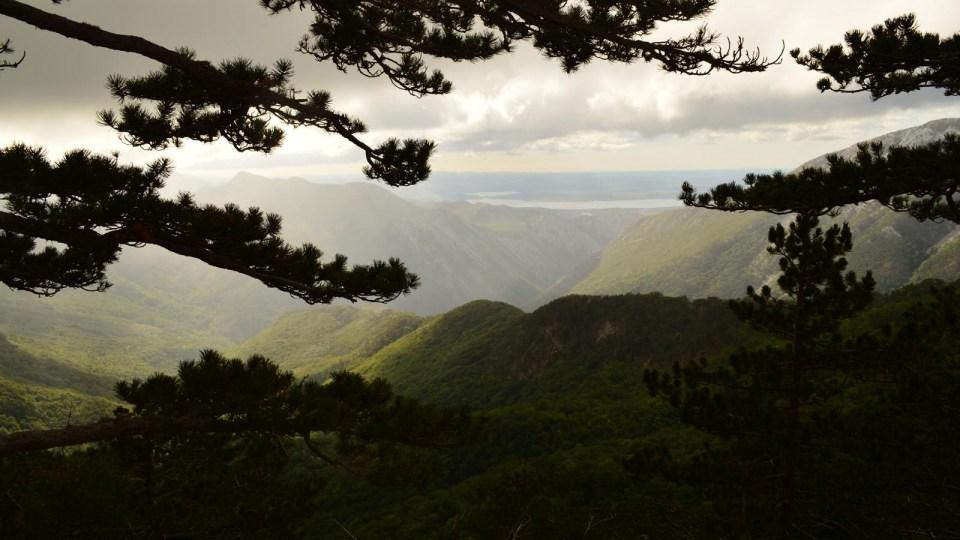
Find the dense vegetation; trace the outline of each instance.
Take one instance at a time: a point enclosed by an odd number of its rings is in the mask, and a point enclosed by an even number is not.
[[[93,421],[107,414],[117,404],[112,398],[113,379],[95,375],[49,359],[34,356],[23,351],[0,334],[0,433],[31,429],[57,428],[72,423],[81,424]]]
[[[956,461],[943,453],[958,436],[955,411],[958,385],[956,287],[932,288],[929,301],[901,314],[895,324],[860,335],[843,335],[842,324],[869,306],[876,283],[870,272],[861,278],[849,270],[846,257],[854,244],[849,223],[820,226],[822,216],[837,216],[844,207],[872,202],[920,221],[960,223],[957,189],[959,136],[949,133],[920,145],[885,146],[880,142],[859,145],[854,157],[827,155],[825,166],[804,168],[791,173],[753,174],[702,192],[685,182],[679,198],[688,206],[728,212],[760,211],[775,215],[793,215],[787,227],[780,223],[769,228],[767,251],[778,259],[776,291],[769,285],[747,288],[747,298],[729,303],[740,319],[780,342],[760,350],[744,350],[712,367],[707,361],[675,369],[671,375],[652,372],[647,382],[653,392],[666,394],[688,424],[719,437],[720,447],[707,448],[691,474],[668,453],[637,455],[634,462],[643,475],[665,474],[691,486],[711,486],[718,501],[741,500],[739,510],[729,504],[721,521],[726,534],[767,536],[779,531],[780,538],[849,535],[867,537],[914,534],[936,537],[955,533],[957,496],[950,479],[956,476]],[[790,53],[803,66],[826,75],[818,84],[820,91],[870,92],[874,99],[933,86],[955,96],[960,91],[955,62],[959,35],[944,37],[919,31],[911,14],[874,26],[870,32],[848,31],[844,44],[813,48],[805,55],[797,48]],[[844,403],[847,390],[863,385],[876,397],[865,417],[856,403]],[[874,477],[855,478],[832,470],[835,463],[849,459],[848,469],[874,472]],[[873,411],[883,411],[886,424],[881,427]]]
[[[525,538],[599,537],[606,538],[702,538],[728,519],[730,509],[718,503],[727,495],[722,478],[704,477],[718,484],[691,486],[688,481],[709,444],[723,444],[722,438],[685,424],[679,410],[647,393],[645,381],[649,368],[668,369],[675,361],[688,366],[704,356],[712,364],[743,347],[756,348],[772,342],[739,323],[722,301],[627,295],[616,297],[566,297],[528,315],[503,303],[477,302],[432,319],[384,347],[356,369],[370,376],[384,376],[403,394],[452,405],[470,404],[480,437],[457,448],[418,450],[388,445],[359,454],[353,451],[332,467],[294,445],[277,455],[263,448],[228,445],[210,455],[192,454],[193,470],[211,466],[210,476],[166,479],[171,490],[216,490],[220,474],[235,477],[243,489],[193,503],[209,511],[192,513],[179,523],[204,530],[217,510],[209,504],[259,504],[258,512],[285,536],[339,537],[345,528],[358,538],[500,538],[521,530]],[[822,455],[824,471],[803,479],[828,478],[833,492],[876,498],[877,482],[883,482],[887,524],[919,514],[929,524],[951,525],[951,492],[942,492],[944,508],[935,508],[927,485],[904,480],[920,468],[945,471],[936,451],[941,441],[925,441],[917,409],[902,409],[905,397],[871,379],[841,378],[843,391],[822,407],[834,438],[857,424],[862,429],[881,429],[885,422],[905,422],[881,433],[904,436],[917,453],[854,453],[856,446],[840,446],[841,453]],[[28,510],[53,493],[68,506],[58,527],[81,529],[98,518],[94,508],[65,502],[95,495],[109,501],[118,493],[130,493],[129,501],[115,503],[121,514],[141,524],[147,503],[138,494],[143,481],[130,458],[109,446],[44,466],[49,471],[16,501]],[[928,284],[890,294],[843,326],[844,335],[860,335],[893,325],[933,299]],[[940,385],[937,396],[957,392],[952,340],[935,344],[944,362],[916,362],[930,352],[898,354],[920,383]],[[674,474],[648,475],[634,456],[657,455],[666,447],[677,464]],[[103,494],[65,482],[59,467],[100,475]],[[318,336],[304,324],[302,337],[283,324],[292,343]],[[856,515],[856,508],[839,507],[837,518]],[[945,423],[937,436],[948,436],[956,428]],[[845,445],[855,444],[861,435],[848,434]],[[287,510],[267,515],[267,505]],[[249,458],[263,465],[251,469]]]
[[[633,480],[619,462],[633,450],[632,440],[671,425],[669,410],[642,391],[643,369],[693,359],[731,346],[750,334],[719,301],[690,301],[653,295],[603,298],[577,297],[563,298],[529,315],[504,304],[478,301],[431,320],[382,349],[358,370],[370,376],[387,376],[405,394],[452,405],[473,404],[483,427],[480,440],[455,450],[416,452],[394,448],[348,463],[352,473],[312,465],[308,456],[291,449],[288,466],[316,482],[327,482],[326,488],[311,497],[297,527],[307,536],[340,534],[335,519],[355,533],[370,537],[392,536],[390,528],[397,525],[397,535],[423,533],[432,538],[448,535],[447,521],[476,504],[461,528],[482,527],[496,509],[476,498],[492,497],[482,487],[530,468],[572,460],[565,469],[606,456],[567,482],[578,490],[578,482],[588,482],[597,490],[612,478],[632,486]],[[267,501],[286,496],[287,484],[270,484],[261,495]],[[136,481],[135,470],[103,484],[111,488]],[[75,460],[116,460],[105,447],[103,458],[82,452]],[[64,515],[78,520],[62,526],[76,526],[89,518],[82,509]],[[70,498],[70,488],[47,485],[49,491]],[[704,331],[700,343],[685,339],[687,331]],[[559,501],[570,512],[580,502],[572,498]],[[569,519],[589,520],[589,513],[576,512]],[[304,337],[317,337],[308,326],[301,326]],[[370,484],[355,477],[357,469],[369,477]],[[395,517],[381,521],[373,517],[385,513]],[[410,507],[408,497],[414,495],[421,501]],[[559,479],[550,474],[543,479],[552,483]],[[298,336],[286,335],[294,342],[304,342]],[[548,515],[561,508],[547,508]],[[591,473],[607,471],[591,479]]]
[[[72,423],[82,424],[94,421],[108,414],[116,405],[116,400],[94,396],[75,390],[37,384],[26,383],[16,379],[0,376],[0,434],[25,430],[58,428]]]
[[[413,314],[389,310],[375,311],[343,306],[332,306],[318,309],[290,312],[284,315],[266,329],[250,339],[231,349],[231,353],[240,356],[263,354],[271,358],[281,367],[301,376],[311,376],[325,379],[330,372],[347,370],[418,327],[423,319]]]

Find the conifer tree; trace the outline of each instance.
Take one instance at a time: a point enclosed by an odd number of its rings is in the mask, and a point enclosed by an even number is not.
[[[145,168],[123,166],[114,159],[78,151],[51,162],[40,149],[15,146],[0,150],[0,197],[8,204],[0,213],[0,281],[13,288],[51,295],[64,288],[105,289],[104,271],[122,247],[152,244],[221,268],[243,273],[313,304],[335,299],[389,301],[417,286],[419,280],[395,259],[349,268],[341,255],[324,262],[321,251],[310,244],[295,248],[280,240],[280,219],[253,209],[198,207],[189,196],[171,202],[156,195],[170,171],[170,163],[161,160]],[[743,41],[725,47],[705,26],[691,35],[661,40],[645,39],[661,23],[699,18],[711,9],[715,0],[680,1],[568,2],[389,2],[370,0],[360,2],[260,0],[269,13],[301,9],[315,17],[297,49],[311,57],[373,77],[385,77],[402,90],[417,96],[448,93],[453,85],[438,71],[428,71],[424,56],[473,62],[511,51],[515,42],[528,41],[570,71],[594,59],[623,62],[641,59],[675,73],[701,75],[715,71],[758,72],[775,63],[744,47]],[[420,139],[388,140],[376,146],[361,140],[365,124],[333,109],[330,95],[323,91],[299,92],[292,84],[292,62],[281,59],[268,68],[241,58],[214,63],[198,59],[189,49],[169,49],[140,37],[115,33],[13,0],[0,0],[0,16],[99,47],[142,56],[162,64],[160,70],[139,77],[111,76],[107,86],[121,105],[117,111],[100,111],[99,122],[119,132],[128,145],[160,150],[191,140],[206,142],[226,140],[239,151],[269,152],[283,143],[281,125],[316,128],[346,139],[363,153],[366,177],[394,186],[413,185],[428,178],[434,143]],[[66,247],[36,250],[37,241],[56,242]]]
[[[188,536],[245,538],[290,537],[311,509],[310,499],[322,486],[322,466],[347,469],[359,475],[393,444],[433,447],[461,446],[472,438],[471,422],[463,410],[431,407],[395,395],[383,380],[366,381],[357,374],[337,373],[327,383],[299,380],[262,356],[231,360],[213,351],[203,351],[198,360],[181,363],[176,375],[156,374],[146,379],[117,383],[116,394],[125,404],[101,422],[45,431],[18,432],[0,437],[0,484],[5,488],[0,504],[0,535],[5,538],[36,537],[100,537],[147,538]],[[96,484],[77,491],[70,487],[77,479],[96,476]],[[38,450],[83,445],[71,454],[34,452]],[[43,519],[42,514],[60,506],[54,499],[67,496],[55,519]],[[98,512],[96,507],[109,504],[109,513]],[[93,496],[93,509],[80,502]]]
[[[684,420],[721,437],[727,445],[723,451],[708,456],[716,469],[698,481],[736,482],[750,500],[747,506],[732,512],[736,519],[727,516],[728,535],[772,534],[773,515],[780,514],[780,536],[791,539],[798,529],[798,476],[802,463],[801,450],[810,434],[808,407],[821,390],[811,373],[824,368],[841,339],[839,323],[863,309],[870,301],[875,283],[869,273],[861,279],[847,270],[845,255],[852,247],[852,237],[848,225],[833,225],[823,231],[816,216],[801,214],[786,228],[779,224],[770,229],[768,253],[778,257],[780,270],[776,293],[768,286],[747,289],[748,298],[729,302],[737,316],[760,332],[770,335],[777,344],[758,350],[743,350],[729,358],[729,365],[715,366],[699,363],[675,367],[673,373],[649,371],[645,376],[650,391],[665,395],[682,410]],[[628,465],[636,472],[655,475],[676,467],[662,455],[635,456]]]
[[[750,174],[741,183],[731,182],[699,194],[690,184],[684,183],[681,198],[686,205],[728,211],[756,210],[782,214],[797,212],[828,214],[846,205],[876,201],[896,211],[907,212],[916,219],[960,222],[958,195],[960,188],[960,136],[949,134],[943,139],[923,146],[886,148],[879,144],[862,144],[854,160],[829,155],[827,168],[806,169],[789,174]],[[945,38],[918,30],[914,15],[903,15],[876,26],[868,33],[854,30],[847,33],[844,45],[817,46],[804,55],[798,48],[790,52],[799,64],[825,75],[818,83],[819,90],[847,93],[869,93],[873,99],[929,88],[942,89],[947,96],[960,95],[960,33]]]
[[[911,92],[924,88],[942,89],[949,96],[960,95],[960,68],[956,61],[960,54],[960,33],[942,39],[938,34],[919,31],[913,13],[889,19],[867,32],[852,30],[845,35],[845,45],[816,46],[803,55],[799,49],[791,50],[791,56],[801,65],[825,75],[817,84],[819,90],[847,93],[868,92],[874,100],[894,94]]]
[[[956,405],[957,359],[952,348],[930,345],[956,341],[956,309],[943,300],[956,297],[953,287],[935,292],[936,303],[914,309],[880,334],[843,334],[839,324],[869,303],[873,282],[869,275],[862,280],[841,276],[852,242],[847,224],[833,226],[824,234],[816,226],[819,216],[835,215],[842,206],[874,201],[919,219],[960,221],[956,198],[960,137],[952,135],[916,149],[863,144],[854,160],[829,155],[826,169],[808,168],[789,174],[747,175],[741,183],[726,183],[701,194],[685,183],[680,198],[686,205],[724,211],[762,211],[781,215],[798,214],[788,232],[780,225],[770,230],[771,253],[780,256],[779,296],[767,288],[748,291],[748,300],[731,302],[734,311],[749,324],[784,341],[787,345],[740,351],[719,365],[697,364],[676,368],[672,375],[650,373],[648,379],[651,390],[668,394],[687,420],[721,437],[727,446],[707,453],[714,482],[737,481],[757,500],[775,503],[726,510],[741,527],[737,534],[771,534],[769,520],[744,518],[746,509],[767,516],[776,508],[782,517],[779,536],[785,538],[842,532],[853,536],[913,533],[939,535],[953,528],[955,517],[947,507],[931,512],[910,511],[902,515],[882,506],[892,501],[906,508],[935,492],[949,506],[940,481],[918,484],[917,477],[948,475],[955,468],[940,457],[941,447],[960,435],[954,422],[940,423],[945,410]],[[948,96],[958,94],[957,62],[960,34],[946,39],[917,30],[913,15],[891,19],[866,34],[853,30],[846,35],[846,46],[816,47],[803,56],[798,49],[790,52],[798,63],[828,76],[818,83],[819,90],[850,93],[869,92],[874,99],[929,87],[942,88]],[[878,418],[852,415],[836,403],[854,389],[876,392],[881,410],[894,422],[905,408],[912,412],[910,423],[894,433],[875,424]],[[879,471],[888,465],[892,448],[899,448],[897,467],[903,471],[897,479],[872,482],[829,469],[829,463],[863,461]],[[629,462],[636,471],[666,471],[686,482],[702,481],[683,475],[669,455],[637,455]],[[873,509],[852,502],[855,497],[885,501]],[[771,489],[769,478],[782,478],[781,490]],[[897,499],[904,484],[918,491]],[[844,477],[847,483],[818,476],[818,472]],[[839,489],[845,496],[830,495]]]
[[[17,432],[0,437],[0,457],[32,451],[138,437],[161,441],[174,439],[186,433],[227,433],[240,434],[263,433],[278,437],[299,437],[313,450],[310,438],[315,432],[340,434],[344,438],[442,445],[444,439],[454,441],[458,429],[467,427],[462,411],[433,408],[394,395],[383,379],[370,382],[353,373],[337,373],[325,384],[297,379],[266,358],[256,355],[244,361],[226,358],[214,350],[201,351],[199,360],[181,363],[176,375],[156,374],[144,380],[137,379],[116,383],[116,397],[133,407],[118,407],[113,417],[97,423],[36,432]]]

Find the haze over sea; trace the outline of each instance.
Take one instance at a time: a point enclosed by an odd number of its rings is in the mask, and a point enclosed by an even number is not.
[[[418,201],[445,202],[465,202],[525,208],[544,208],[562,210],[633,209],[661,209],[681,206],[678,197],[681,184],[686,181],[701,189],[724,182],[741,180],[748,172],[768,173],[772,169],[756,168],[752,169],[684,170],[612,172],[599,171],[583,172],[497,172],[471,173],[440,171],[435,172],[428,181],[411,187],[391,188],[380,185],[402,198]],[[309,178],[305,180],[319,184],[338,184],[366,181],[356,175],[333,175]],[[211,184],[206,180],[200,181],[187,178],[180,178],[171,183],[170,188],[176,190],[200,190]]]

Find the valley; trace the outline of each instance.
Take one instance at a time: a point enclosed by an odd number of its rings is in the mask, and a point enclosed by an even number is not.
[[[244,174],[199,195],[205,202],[256,205],[283,214],[289,239],[313,242],[362,263],[376,257],[399,256],[424,278],[423,288],[387,306],[338,304],[309,307],[253,281],[154,249],[127,249],[108,274],[113,286],[104,294],[69,291],[43,299],[0,290],[0,431],[59,428],[106,418],[120,403],[112,392],[115,381],[171,371],[203,349],[217,349],[233,359],[264,355],[299,380],[325,382],[343,370],[386,383],[399,395],[438,407],[470,410],[478,432],[471,444],[434,450],[390,446],[360,458],[377,464],[360,483],[348,465],[319,471],[317,462],[294,457],[304,481],[324,482],[324,490],[304,502],[313,510],[301,529],[312,537],[334,537],[345,529],[360,537],[450,538],[464,531],[477,538],[493,538],[526,525],[535,537],[550,538],[601,522],[609,538],[631,538],[636,531],[667,535],[677,530],[709,531],[724,509],[701,504],[691,488],[642,472],[666,448],[679,467],[697,469],[699,459],[725,440],[687,426],[680,411],[648,392],[651,370],[665,373],[780,344],[739,321],[725,299],[742,297],[747,286],[770,284],[778,269],[763,242],[768,227],[787,219],[758,213],[729,214],[693,209],[556,210],[472,203],[405,200],[382,188],[361,184],[321,185],[299,180],[271,180]],[[829,221],[850,223],[856,243],[849,259],[854,271],[873,270],[881,296],[875,304],[841,329],[845,336],[883,335],[887,325],[936,297],[936,288],[953,279],[960,262],[960,236],[955,225],[919,222],[872,203],[846,209]],[[933,123],[895,139],[925,141],[960,128],[960,120]],[[918,496],[906,486],[877,507]],[[862,398],[840,395],[854,404],[843,412],[859,419]],[[863,382],[850,392],[874,391]],[[322,440],[323,448],[337,448],[334,440]]]

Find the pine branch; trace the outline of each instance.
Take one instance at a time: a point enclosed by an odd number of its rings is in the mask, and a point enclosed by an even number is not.
[[[917,27],[915,15],[910,14],[886,20],[882,25],[876,25],[868,32],[853,30],[847,33],[843,44],[813,47],[804,55],[798,48],[790,52],[798,64],[825,75],[817,84],[822,92],[855,93],[867,92],[876,100],[891,95],[916,91],[923,88],[940,88],[949,96],[960,95],[960,34],[942,38],[939,34],[921,32]]]
[[[88,425],[68,426],[60,429],[20,431],[0,436],[0,457],[7,457],[25,453],[88,444],[100,443],[137,437],[164,437],[183,432],[200,433],[233,433],[241,431],[240,427],[230,422],[212,419],[205,419],[187,416],[169,419],[126,416],[119,416]]]
[[[918,147],[885,147],[880,144],[862,144],[853,160],[831,155],[826,168],[808,168],[793,173],[749,174],[742,181],[722,184],[702,193],[697,191],[688,183],[684,184],[680,198],[686,206],[728,211],[762,211],[779,215],[798,213],[821,215],[834,215],[844,206],[876,201],[895,211],[908,213],[918,220],[947,221],[960,222],[960,209],[956,200],[960,184],[960,135],[948,134],[943,139]]]
[[[201,351],[200,360],[181,363],[176,376],[157,374],[146,379],[117,383],[116,395],[133,406],[133,410],[118,407],[113,418],[82,426],[69,426],[60,429],[23,431],[0,436],[0,457],[64,447],[138,438],[148,438],[160,442],[171,440],[181,435],[267,433],[282,437],[301,438],[311,452],[329,463],[343,465],[321,451],[310,439],[311,432],[337,433],[343,441],[356,440],[366,443],[391,442],[424,447],[452,447],[468,438],[469,417],[462,411],[439,409],[395,396],[389,386],[380,379],[368,382],[354,373],[336,373],[327,384],[299,380],[263,356],[253,356],[244,361],[226,358],[212,350]]]
[[[313,126],[339,135],[363,151],[367,162],[366,175],[395,186],[410,185],[428,178],[430,170],[427,164],[434,147],[432,143],[420,140],[388,141],[378,147],[372,147],[358,138],[357,134],[365,130],[362,124],[327,108],[328,99],[321,93],[313,93],[306,99],[296,98],[291,93],[282,93],[269,88],[232,78],[208,62],[193,59],[189,54],[163,47],[138,36],[113,33],[90,24],[78,22],[39,9],[15,0],[0,0],[0,14],[51,32],[95,46],[139,55],[154,60],[187,76],[193,82],[209,89],[213,95],[227,96],[244,95],[254,100],[250,105],[261,109],[292,125]],[[254,150],[268,151],[273,147],[253,145]]]
[[[0,201],[6,200],[6,208],[0,210],[0,281],[13,288],[48,295],[69,287],[104,289],[108,286],[104,277],[105,266],[115,261],[121,246],[155,245],[184,256],[197,259],[212,266],[241,273],[310,303],[327,303],[336,298],[386,302],[413,290],[420,281],[395,259],[348,267],[346,257],[338,255],[325,262],[321,251],[308,243],[296,248],[281,240],[281,217],[252,208],[246,211],[234,206],[199,206],[188,194],[169,201],[158,194],[171,170],[163,159],[145,168],[119,165],[114,157],[95,155],[81,151],[68,153],[59,162],[50,163],[40,149],[17,145],[0,150]],[[50,245],[36,252],[36,239],[63,244],[65,251]]]
[[[0,70],[16,68],[24,61],[27,53],[23,52],[18,60],[14,61],[0,61]],[[7,39],[0,42],[0,55],[7,54],[13,54],[16,52],[13,48],[9,39]]]
[[[272,13],[296,9],[314,11],[315,17],[308,34],[301,41],[299,50],[321,61],[331,61],[341,70],[352,68],[369,77],[385,76],[396,86],[416,96],[448,93],[452,86],[439,71],[429,72],[421,57],[425,55],[453,60],[484,60],[512,50],[513,42],[529,40],[548,57],[560,59],[565,70],[570,72],[594,59],[616,62],[630,62],[638,59],[658,64],[666,71],[689,75],[706,75],[717,70],[737,73],[758,72],[780,63],[783,51],[772,60],[746,48],[742,39],[721,41],[719,36],[703,27],[688,36],[658,41],[646,39],[660,23],[692,20],[709,12],[715,0],[670,1],[629,1],[539,2],[516,0],[490,3],[467,0],[444,2],[409,0],[394,2],[375,0],[347,3],[318,0],[261,0],[261,4]]]
[[[351,270],[346,270],[340,257],[329,264],[318,264],[310,275],[300,274],[300,279],[295,279],[284,272],[284,262],[281,258],[249,260],[220,253],[205,242],[183,242],[148,223],[139,223],[100,234],[90,230],[59,226],[23,218],[7,212],[0,212],[0,230],[73,246],[88,252],[103,254],[103,263],[112,262],[121,246],[140,246],[149,244],[161,247],[171,252],[196,259],[215,267],[236,272],[256,279],[268,286],[288,293],[309,303],[328,303],[337,297],[353,301],[388,302],[418,286],[417,276],[407,273],[402,263],[394,259],[384,263],[378,261],[369,266],[356,266]],[[0,268],[0,280],[15,288],[21,288],[40,293],[43,288],[17,287],[18,281],[3,279],[15,275],[3,264]],[[48,276],[40,281],[55,290],[60,290],[54,283],[62,280],[62,276]],[[95,283],[80,284],[68,282],[61,285],[73,287],[90,286]]]

